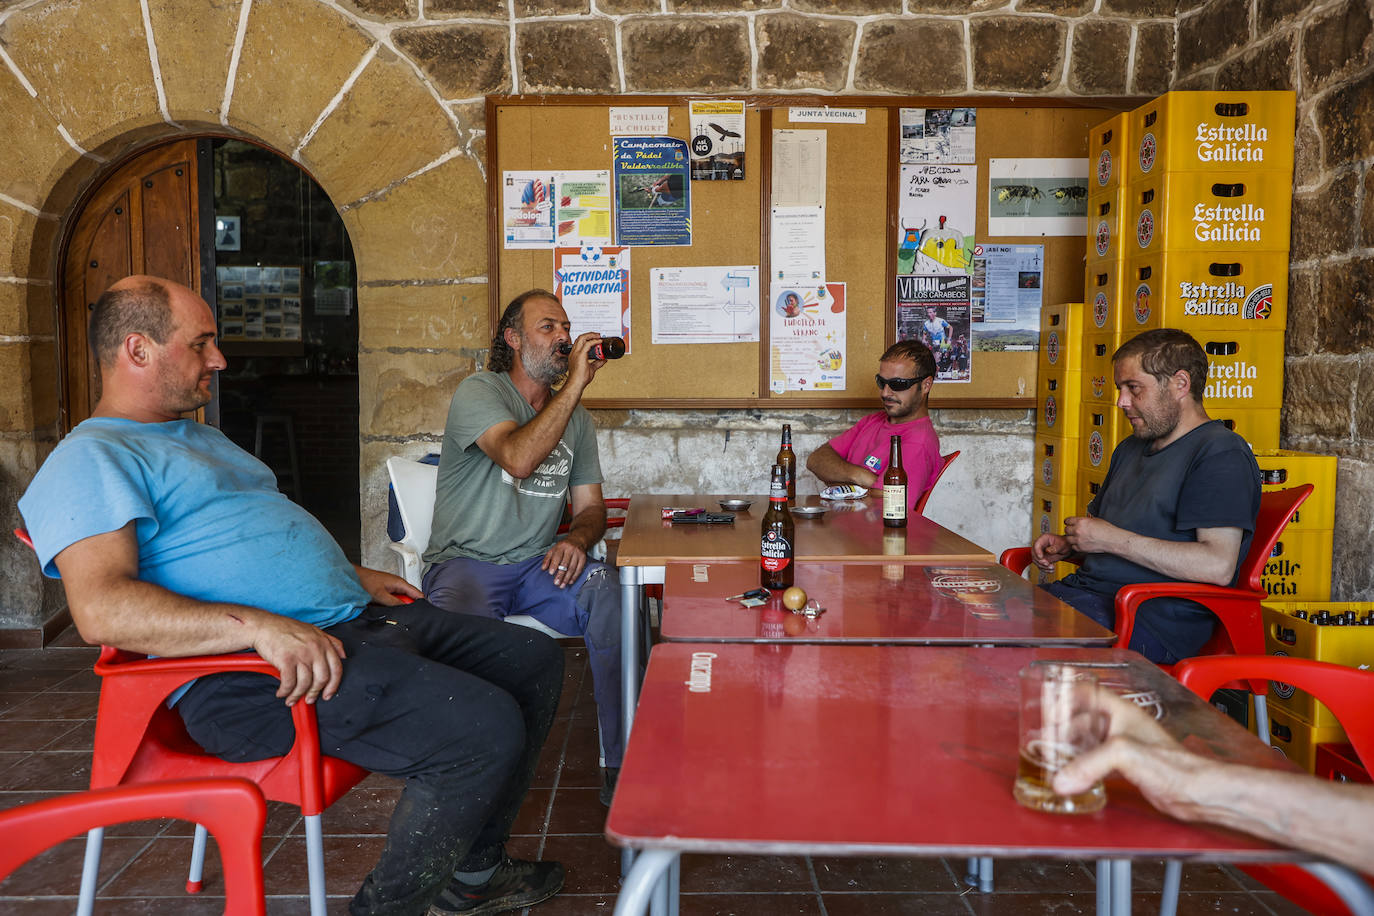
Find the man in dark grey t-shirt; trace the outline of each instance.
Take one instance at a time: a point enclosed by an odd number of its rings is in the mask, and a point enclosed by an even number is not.
[[[1133,435],[1115,448],[1107,476],[1085,514],[1065,520],[1065,534],[1042,533],[1032,545],[1032,560],[1043,569],[1079,554],[1083,563],[1078,571],[1044,588],[1105,626],[1115,627],[1114,595],[1125,584],[1183,581],[1233,586],[1239,562],[1249,548],[1260,503],[1260,474],[1251,449],[1241,437],[1209,418],[1202,403],[1208,368],[1205,352],[1189,334],[1172,328],[1146,331],[1123,344],[1112,356],[1118,403],[1133,427]],[[1160,598],[1145,603],[1140,609],[1129,647],[1158,663],[1171,663],[1195,654],[1210,637],[1216,618],[1202,606],[1184,599]]]

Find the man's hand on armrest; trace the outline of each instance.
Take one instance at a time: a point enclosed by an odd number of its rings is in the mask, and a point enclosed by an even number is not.
[[[386,606],[395,606],[407,603],[397,597],[402,595],[412,599],[424,598],[423,592],[411,585],[403,577],[354,564],[354,568],[360,583],[369,594],[374,602]]]
[[[133,521],[118,530],[88,537],[69,546],[56,556],[73,619],[81,635],[88,641],[152,655],[179,657],[228,653],[252,649],[281,671],[282,683],[277,694],[291,704],[304,697],[309,702],[334,696],[342,675],[343,644],[314,626],[256,608],[240,605],[202,602],[138,579],[138,553]]]

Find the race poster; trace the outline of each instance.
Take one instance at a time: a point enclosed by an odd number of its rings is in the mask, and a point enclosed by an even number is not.
[[[666,137],[615,137],[613,175],[615,190],[615,244],[621,246],[691,245],[689,161],[687,143],[681,139]]]
[[[745,176],[745,127],[744,102],[736,100],[696,100],[689,103],[691,170],[691,180],[743,180]]]
[[[935,358],[937,369],[936,380],[943,382],[969,382],[971,377],[971,278],[966,275],[899,275],[897,279],[897,332],[899,340],[919,339],[930,348]]]
[[[559,248],[555,250],[554,293],[558,296],[571,323],[571,333],[574,338],[583,333],[595,332],[604,337],[622,337],[626,343],[626,352],[630,353],[630,274],[631,252],[629,248],[589,246],[580,248]]]

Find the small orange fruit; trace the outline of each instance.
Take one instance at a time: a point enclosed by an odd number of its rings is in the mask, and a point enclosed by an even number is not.
[[[782,601],[784,606],[791,610],[796,611],[800,610],[805,607],[808,597],[804,589],[796,585],[785,590],[782,597]]]

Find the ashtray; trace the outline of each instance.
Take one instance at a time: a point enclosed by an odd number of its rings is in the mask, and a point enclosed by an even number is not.
[[[742,511],[748,509],[751,505],[753,501],[745,499],[734,498],[730,499],[719,500],[719,504],[722,509],[729,511]]]
[[[791,514],[800,518],[811,519],[819,518],[825,514],[827,510],[825,507],[817,506],[795,506],[790,509]]]

